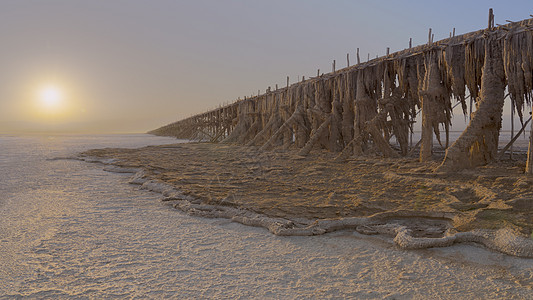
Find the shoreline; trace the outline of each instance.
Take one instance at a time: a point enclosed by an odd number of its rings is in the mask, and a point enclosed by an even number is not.
[[[506,254],[529,258],[533,257],[532,219],[527,207],[532,202],[527,200],[531,180],[503,163],[454,174],[429,173],[431,165],[418,163],[410,159],[389,160],[369,157],[353,159],[345,163],[334,163],[327,153],[318,153],[308,158],[298,157],[293,151],[260,153],[253,148],[238,146],[204,143],[189,143],[146,147],[137,149],[100,149],[86,151],[78,156],[82,160],[107,164],[106,171],[135,174],[130,183],[139,184],[142,188],[163,194],[163,201],[190,215],[214,218],[225,218],[241,224],[266,228],[275,235],[317,235],[338,230],[351,229],[363,234],[383,234],[393,238],[395,244],[402,249],[418,249],[449,246],[455,243],[473,242]],[[507,199],[497,199],[507,192],[506,187],[519,191]],[[466,178],[476,176],[475,182],[468,183]],[[376,193],[369,195],[367,191],[373,189]],[[509,215],[518,215],[514,220]]]

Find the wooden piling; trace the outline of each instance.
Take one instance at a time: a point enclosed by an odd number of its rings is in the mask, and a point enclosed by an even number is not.
[[[533,122],[531,122],[531,127],[530,131],[529,144],[528,148],[527,157],[526,168],[525,173],[531,176],[532,174],[533,176]]]
[[[349,53],[348,52],[346,56],[347,60],[347,67],[351,66],[350,65],[349,57]]]
[[[514,115],[515,111],[514,106],[515,104],[513,100],[511,100],[511,137],[514,137]],[[511,144],[510,149],[510,159],[513,160],[513,144]]]
[[[494,25],[494,18],[493,9],[491,8],[489,8],[488,25],[488,29],[491,30],[493,29]]]

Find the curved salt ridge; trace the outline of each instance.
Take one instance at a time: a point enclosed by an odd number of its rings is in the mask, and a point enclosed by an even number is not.
[[[44,160],[49,161],[66,160],[79,160],[79,157],[75,156],[56,156],[58,157],[47,158]]]
[[[98,163],[106,165],[110,165],[117,162],[117,159],[111,158],[104,158],[85,156],[79,156],[72,159],[78,159],[78,160],[90,163]]]
[[[111,165],[111,166],[106,167],[102,170],[109,172],[118,173],[125,173],[136,174],[141,169],[135,168],[127,168],[115,166]]]
[[[139,168],[128,168],[112,165],[117,162],[117,159],[108,159],[96,157],[86,156],[74,156],[72,157],[62,157],[54,158],[54,160],[67,159],[73,159],[82,161],[90,163],[98,163],[106,165],[103,169],[104,171],[116,173],[128,173],[135,174],[143,170]]]
[[[139,170],[141,171],[136,172],[134,176],[130,179],[129,183],[132,184],[142,185],[143,184],[148,181],[146,172],[143,170]]]
[[[436,247],[447,247],[456,243],[473,242],[481,244],[490,249],[518,257],[533,258],[533,240],[515,235],[511,229],[489,230],[475,230],[468,232],[461,232],[438,238],[413,237],[405,226],[392,223],[383,223],[386,219],[412,217],[444,219],[452,219],[454,214],[445,212],[423,212],[399,211],[379,213],[368,217],[352,217],[340,219],[321,219],[309,224],[296,224],[292,221],[280,218],[273,218],[244,209],[217,205],[201,204],[193,197],[184,195],[173,187],[160,181],[147,179],[145,171],[138,171],[129,183],[141,184],[141,188],[160,193],[164,195],[163,201],[174,201],[174,207],[190,215],[211,218],[224,218],[245,225],[265,228],[275,235],[284,236],[306,236],[319,235],[329,232],[346,229],[354,229],[361,234],[384,234],[394,237],[393,242],[402,249],[422,249]]]
[[[514,256],[529,258],[533,258],[533,240],[523,237],[515,235],[510,229],[490,230],[476,230],[469,232],[461,232],[448,236],[440,238],[415,238],[409,235],[408,231],[404,228],[400,228],[394,240],[399,247],[405,249],[420,249],[434,247],[443,247],[450,246],[455,243],[473,242],[481,244],[490,249]]]

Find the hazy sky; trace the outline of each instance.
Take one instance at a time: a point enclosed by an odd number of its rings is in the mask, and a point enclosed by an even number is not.
[[[409,37],[415,45],[427,42],[428,28],[432,27],[436,40],[447,37],[455,26],[457,35],[487,27],[488,8],[494,8],[496,23],[529,18],[533,11],[533,1],[408,1],[354,1],[282,0],[255,1],[249,0],[129,1],[48,1],[0,0],[0,134],[28,131],[104,132],[144,132],[235,99],[265,90],[269,86],[284,85],[288,75],[293,83],[300,76],[314,76],[318,69],[329,72],[334,58],[339,68],[346,66],[346,52],[353,57],[358,46],[362,57],[384,55],[387,47],[393,52],[408,47]],[[42,92],[47,86],[55,88],[62,97],[56,107],[44,108]]]

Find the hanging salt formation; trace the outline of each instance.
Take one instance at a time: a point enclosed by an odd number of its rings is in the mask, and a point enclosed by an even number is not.
[[[455,170],[468,167],[485,164],[489,162],[496,157],[497,153],[499,132],[500,131],[504,101],[505,77],[503,63],[501,42],[496,39],[494,35],[490,35],[485,42],[485,47],[484,64],[482,73],[480,98],[477,104],[477,110],[473,114],[472,118],[468,126],[458,139],[446,152],[445,158],[439,170]]]

